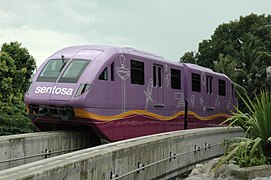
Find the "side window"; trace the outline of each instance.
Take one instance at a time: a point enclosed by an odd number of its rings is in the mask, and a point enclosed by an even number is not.
[[[100,75],[98,79],[101,80],[103,80],[107,81],[108,79],[107,66]]]
[[[200,74],[198,74],[192,73],[192,91],[197,92],[201,92],[201,78]]]
[[[139,61],[131,60],[130,67],[131,65],[131,83],[134,84],[144,85],[145,84],[144,79],[144,63]]]
[[[114,81],[115,77],[114,76],[115,72],[115,68],[114,61],[111,65],[111,81]]]
[[[162,87],[162,69],[159,65],[158,68],[158,87]]]
[[[161,89],[162,85],[162,66],[155,64],[153,66],[153,87],[160,87]]]
[[[181,71],[176,69],[171,69],[171,88],[174,89],[181,89]]]
[[[211,76],[206,76],[206,87],[207,89],[206,90],[207,94],[212,94],[212,83],[213,77]]]
[[[218,82],[219,86],[219,95],[222,96],[226,96],[226,82],[223,80],[219,80],[221,79],[217,80],[220,82]]]
[[[156,71],[157,67],[155,66],[153,66],[153,87],[156,87],[157,85],[157,72]]]

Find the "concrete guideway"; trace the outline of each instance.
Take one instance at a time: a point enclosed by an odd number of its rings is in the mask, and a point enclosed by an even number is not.
[[[15,135],[4,136],[0,136],[0,170],[6,169],[28,163],[44,159],[50,157],[69,152],[76,150],[85,148],[90,147],[90,137],[86,135],[87,134],[82,132],[68,131],[54,131],[50,132],[43,132],[31,133]]]
[[[224,150],[223,144],[224,140],[232,137],[243,136],[244,132],[239,128],[228,129],[220,127],[218,128],[205,128],[171,132],[132,139],[108,144],[86,149],[50,158],[1,171],[0,172],[0,179],[86,179],[154,179],[167,179],[175,177],[193,168],[195,164],[223,154]]]

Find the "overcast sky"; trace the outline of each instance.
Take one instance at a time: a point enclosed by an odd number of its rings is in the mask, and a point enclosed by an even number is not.
[[[209,39],[217,26],[221,23],[239,19],[240,16],[245,16],[251,13],[260,14],[271,14],[271,0],[162,0],[55,0],[0,0],[0,45],[5,42],[16,41],[22,42],[23,47],[26,47],[36,60],[38,66],[53,53],[61,48],[74,45],[91,44],[108,45],[132,47],[147,51],[163,56],[168,59],[176,62],[185,52],[197,50],[198,43],[204,39]]]

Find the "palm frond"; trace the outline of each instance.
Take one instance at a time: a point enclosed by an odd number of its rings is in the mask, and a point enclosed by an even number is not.
[[[252,147],[250,151],[249,159],[250,158],[251,159],[255,152],[258,147],[259,149],[260,142],[261,144],[262,139],[258,137],[258,138],[255,139],[255,142]]]
[[[234,155],[238,149],[238,146],[236,147],[228,154],[218,162],[213,170],[215,173],[217,171],[220,166],[221,168],[222,163],[223,165],[224,163],[232,158],[233,155],[234,157]]]
[[[228,123],[228,129],[234,125],[238,125],[245,130],[245,138],[238,138],[232,139],[227,141],[227,145],[226,150],[223,157],[219,162],[215,168],[215,170],[224,163],[229,160],[233,159],[235,163],[243,167],[265,164],[267,159],[264,155],[268,156],[270,150],[263,149],[263,144],[271,144],[271,133],[270,129],[271,125],[271,93],[267,91],[262,90],[259,95],[255,95],[255,99],[253,100],[246,95],[243,97],[238,93],[241,99],[244,103],[247,108],[249,113],[244,113],[236,107],[233,108],[237,111],[232,112],[232,116],[220,124]]]

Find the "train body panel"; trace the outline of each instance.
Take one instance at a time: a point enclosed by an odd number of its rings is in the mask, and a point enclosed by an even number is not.
[[[40,130],[50,130],[80,125],[87,126],[101,138],[113,141],[157,133],[185,129],[184,124],[186,101],[188,107],[187,120],[188,118],[187,128],[192,128],[212,126],[216,126],[230,115],[231,105],[236,103],[230,80],[225,75],[214,72],[210,69],[191,64],[184,64],[167,61],[159,56],[131,48],[121,48],[105,46],[75,46],[62,49],[54,54],[45,61],[32,79],[32,83],[24,98],[34,123]]]

